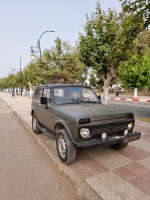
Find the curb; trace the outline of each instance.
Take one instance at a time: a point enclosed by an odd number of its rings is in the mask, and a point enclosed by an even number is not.
[[[128,101],[142,102],[148,102],[146,103],[150,102],[150,100],[149,100],[140,99],[142,100],[138,99],[134,98],[136,99],[132,98],[134,99],[126,98],[118,98],[112,97],[108,97],[109,100],[115,100]]]
[[[19,120],[24,127],[31,135],[36,142],[38,144],[39,144],[42,149],[49,157],[53,163],[58,169],[74,188],[77,192],[82,198],[84,200],[103,200],[103,198],[98,195],[88,184],[71,169],[67,166],[62,163],[61,162],[56,154],[55,150],[43,140],[40,136],[33,133],[32,129],[20,115],[6,102],[1,98],[0,98],[8,107]]]

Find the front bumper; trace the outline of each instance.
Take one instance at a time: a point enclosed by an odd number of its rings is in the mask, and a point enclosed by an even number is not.
[[[116,136],[105,139],[106,140],[100,139],[93,139],[86,141],[79,142],[75,141],[73,141],[73,143],[76,147],[80,148],[91,147],[99,147],[110,146],[115,144],[122,143],[130,142],[140,139],[141,135],[141,133],[137,131],[136,131],[132,133],[130,133],[126,136]]]

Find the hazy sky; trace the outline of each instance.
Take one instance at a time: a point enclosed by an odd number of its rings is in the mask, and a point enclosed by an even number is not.
[[[0,78],[7,76],[12,70],[12,68],[19,68],[20,62],[20,56],[22,60],[22,69],[30,62],[30,46],[36,46],[37,40],[44,31],[49,30],[54,30],[54,33],[46,33],[42,36],[41,41],[41,47],[42,51],[47,48],[48,49],[53,45],[55,40],[57,36],[64,40],[70,41],[72,45],[74,45],[74,41],[78,39],[79,31],[83,32],[82,25],[84,25],[86,21],[85,15],[90,14],[95,11],[96,4],[97,0],[32,0],[0,0]],[[117,12],[121,11],[121,3],[117,0],[99,0],[100,3],[103,10],[107,11],[109,7],[113,10],[115,8]]]

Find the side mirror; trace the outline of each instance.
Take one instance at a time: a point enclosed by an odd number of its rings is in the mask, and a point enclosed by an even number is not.
[[[98,98],[101,102],[101,95],[98,95]]]
[[[40,103],[43,104],[47,105],[47,97],[42,96],[40,100]]]

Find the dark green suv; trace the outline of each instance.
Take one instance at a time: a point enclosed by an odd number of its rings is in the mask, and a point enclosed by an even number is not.
[[[51,138],[56,138],[57,150],[60,158],[63,163],[69,164],[75,161],[76,155],[76,151],[82,148],[88,147],[105,146],[110,146],[115,149],[121,149],[126,147],[128,143],[138,139],[140,139],[141,133],[139,132],[133,132],[134,124],[135,122],[133,113],[128,112],[120,110],[113,106],[107,106],[101,103],[100,97],[98,97],[92,88],[87,86],[67,84],[54,84],[52,85],[40,86],[36,88],[33,96],[31,113],[32,117],[32,126],[34,133],[38,134],[42,132]]]

